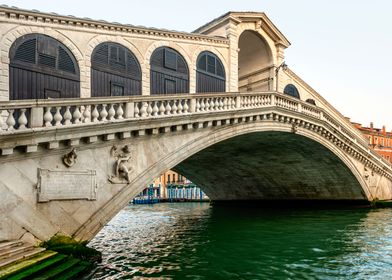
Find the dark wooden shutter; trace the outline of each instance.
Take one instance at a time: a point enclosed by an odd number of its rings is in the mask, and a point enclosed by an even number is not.
[[[196,84],[196,92],[225,92],[225,72],[223,66],[221,62],[217,56],[210,52],[202,52],[199,56],[197,61]]]
[[[102,96],[138,95],[141,94],[141,70],[140,65],[133,53],[120,44],[108,42],[104,42],[97,46],[93,52],[91,64],[91,93],[93,97]]]
[[[10,48],[10,72],[9,76],[10,86],[10,100],[23,99],[67,98],[80,97],[80,84],[79,69],[76,60],[71,52],[60,42],[48,36],[41,34],[28,34],[17,39]]]
[[[151,94],[162,94],[185,93],[189,92],[189,75],[188,66],[184,59],[176,50],[166,47],[162,47],[155,50],[150,59],[151,68],[150,73],[150,88]]]

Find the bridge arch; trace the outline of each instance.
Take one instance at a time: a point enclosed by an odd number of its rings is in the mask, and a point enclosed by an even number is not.
[[[172,150],[164,155],[159,156],[159,161],[155,162],[149,166],[141,173],[135,177],[129,185],[125,187],[110,201],[88,220],[89,221],[77,230],[74,235],[78,239],[88,240],[93,237],[100,229],[104,225],[129,202],[132,197],[136,195],[154,178],[168,169],[173,169],[181,172],[187,169],[180,165],[185,162],[194,155],[200,154],[207,149],[225,141],[257,133],[284,134],[286,138],[291,137],[305,139],[305,148],[308,143],[313,143],[315,148],[316,147],[328,152],[329,156],[326,160],[327,165],[329,160],[335,160],[331,163],[338,163],[345,169],[343,173],[349,177],[353,199],[364,200],[371,200],[372,197],[366,183],[357,167],[344,152],[315,132],[302,130],[295,134],[291,133],[291,126],[283,126],[271,124],[267,125],[260,123],[251,123],[233,127],[234,126],[223,127],[196,139],[192,138],[185,141],[180,145],[175,146]],[[212,199],[217,198],[215,192],[211,197],[211,187],[206,192]],[[301,187],[312,189],[312,186],[304,186]],[[192,180],[194,176],[192,174],[188,177]],[[195,183],[199,183],[196,179]]]
[[[2,55],[1,65],[0,68],[2,72],[0,87],[0,99],[4,99],[9,100],[10,96],[9,86],[10,56],[10,51],[12,46],[17,39],[23,36],[30,34],[40,34],[48,36],[58,41],[66,47],[72,54],[74,56],[79,68],[80,74],[80,80],[81,86],[86,78],[85,74],[85,70],[82,62],[83,60],[83,55],[78,46],[73,43],[72,40],[63,34],[53,29],[44,28],[36,26],[18,26],[11,29],[1,37],[0,42],[0,48]]]
[[[274,64],[274,57],[273,52],[267,40],[258,32],[253,30],[245,29],[240,34],[238,38],[238,46],[239,50],[238,57],[238,69],[239,91],[242,92],[266,90],[270,90],[271,68]]]

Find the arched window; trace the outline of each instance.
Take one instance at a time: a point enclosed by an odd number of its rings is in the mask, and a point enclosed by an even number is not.
[[[91,96],[95,97],[106,96],[116,96],[139,95],[141,94],[141,69],[139,63],[133,53],[125,47],[117,43],[105,42],[98,45],[93,51],[91,65]]]
[[[312,105],[316,105],[316,104],[314,99],[310,99],[310,98],[306,100],[306,102],[312,104]]]
[[[10,52],[10,73],[9,77],[10,85],[10,100],[25,99],[67,98],[80,97],[80,78],[78,65],[75,58],[69,49],[60,42],[48,36],[41,34],[31,34],[20,37],[16,40],[11,47]]]
[[[292,96],[292,97],[300,99],[299,91],[298,90],[294,85],[290,84],[288,84],[284,89],[284,94],[286,94]]]
[[[225,92],[225,73],[223,65],[219,59],[216,55],[210,52],[205,51],[200,54],[197,60],[196,87],[196,92]]]
[[[189,92],[189,74],[188,67],[184,59],[178,52],[173,49],[166,47],[162,47],[155,50],[152,54],[150,62],[151,66],[150,79],[150,88],[151,94],[162,94],[185,93]]]

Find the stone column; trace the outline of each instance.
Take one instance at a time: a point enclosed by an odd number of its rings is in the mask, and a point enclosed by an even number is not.
[[[229,69],[226,70],[229,71],[229,87],[226,91],[233,92],[238,92],[238,50],[239,52],[238,45],[238,40],[237,27],[235,23],[231,21],[230,22],[226,28],[226,34],[229,40],[229,54],[228,61]]]

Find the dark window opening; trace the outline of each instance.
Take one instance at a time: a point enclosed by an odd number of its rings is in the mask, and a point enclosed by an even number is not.
[[[165,94],[169,94],[175,92],[176,90],[176,82],[175,80],[165,79]]]
[[[197,75],[196,80],[197,88],[197,92],[225,92],[225,73],[223,65],[219,59],[216,55],[210,52],[203,52],[198,56],[197,67]]]
[[[189,92],[189,75],[188,66],[185,61],[185,60],[178,52],[173,49],[166,47],[162,47],[155,50],[152,55],[150,61],[151,66],[150,75],[150,90],[151,94],[166,94],[185,93]]]
[[[10,52],[10,66],[9,70],[10,100],[27,99],[66,98],[74,98],[80,96],[80,81],[78,64],[75,58],[69,49],[60,42],[53,38],[42,34],[29,34],[21,37],[16,40],[11,47]]]
[[[165,55],[164,60],[164,66],[169,69],[171,69],[175,71],[177,71],[177,54],[174,52],[168,49],[165,49],[164,52]]]
[[[299,91],[298,90],[294,85],[290,84],[288,84],[284,89],[284,94],[286,94],[298,99],[300,99]]]
[[[132,52],[120,44],[108,42],[104,42],[97,46],[93,51],[91,65],[91,94],[93,97],[104,96],[116,96],[141,95],[141,69],[138,61]]]
[[[307,99],[306,102],[312,104],[312,105],[316,105],[315,100],[313,99]]]
[[[111,96],[124,96],[124,86],[120,84],[112,83],[111,84]]]

